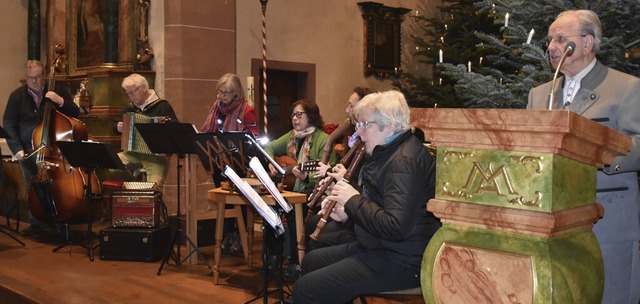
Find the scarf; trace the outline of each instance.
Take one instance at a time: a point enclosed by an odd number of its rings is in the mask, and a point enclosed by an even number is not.
[[[297,160],[297,163],[300,164],[305,162],[309,160],[310,140],[312,136],[316,129],[315,126],[311,126],[302,131],[293,130],[293,136],[291,136],[290,140],[287,146],[287,155]],[[294,192],[310,194],[313,189],[313,187],[306,183],[296,178],[293,190]],[[300,138],[302,142],[299,153],[297,150],[298,146],[296,143]]]
[[[303,130],[299,131],[293,130],[293,136],[291,136],[290,140],[287,146],[287,154],[291,157],[297,160],[297,163],[300,164],[305,162],[309,160],[309,151],[310,147],[309,143],[311,136],[316,130],[315,126],[310,126]],[[303,142],[300,148],[302,150],[297,152],[297,147],[296,143],[298,139],[303,139]]]
[[[244,114],[246,107],[246,100],[236,99],[229,104],[225,104],[219,100],[215,101],[213,106],[210,110],[208,115],[203,125],[200,129],[200,132],[214,132],[219,131],[218,119],[225,115],[222,127],[222,131],[236,131],[241,130],[240,125],[237,120],[244,120]]]

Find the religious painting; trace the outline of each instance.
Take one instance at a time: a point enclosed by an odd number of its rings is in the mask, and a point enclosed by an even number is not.
[[[78,69],[88,67],[101,65],[104,61],[105,45],[104,13],[105,9],[105,0],[75,0],[76,27],[76,53],[77,59],[76,64]]]
[[[365,76],[374,76],[384,78],[398,73],[401,65],[401,24],[403,20],[403,15],[410,11],[409,9],[401,8],[388,7],[376,2],[360,2],[359,5],[363,16],[365,27],[365,57],[364,64]]]

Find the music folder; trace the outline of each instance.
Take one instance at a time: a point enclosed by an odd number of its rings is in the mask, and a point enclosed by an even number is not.
[[[234,170],[228,166],[225,166],[224,173],[236,187],[245,197],[272,228],[277,236],[281,235],[285,230],[280,217],[276,211],[264,201],[260,195],[244,180],[238,176]]]

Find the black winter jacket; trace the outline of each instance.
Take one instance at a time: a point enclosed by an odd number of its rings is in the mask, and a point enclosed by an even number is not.
[[[406,131],[388,144],[375,147],[371,155],[367,157],[360,174],[361,194],[351,197],[345,205],[345,211],[355,224],[356,239],[360,248],[374,250],[381,250],[391,255],[394,260],[399,261],[411,269],[419,268],[424,251],[430,239],[440,226],[440,221],[431,213],[426,210],[426,204],[435,194],[435,160],[423,145],[410,131]]]

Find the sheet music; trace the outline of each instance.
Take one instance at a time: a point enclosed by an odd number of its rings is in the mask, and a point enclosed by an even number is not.
[[[276,235],[281,235],[284,231],[284,227],[279,216],[262,198],[246,181],[239,177],[235,171],[228,166],[225,166],[225,174],[241,192],[251,203],[261,216],[268,222],[270,226],[274,228]]]
[[[292,207],[284,198],[273,181],[271,179],[269,175],[264,168],[260,162],[256,157],[252,157],[249,164],[254,173],[271,194],[286,213],[290,212],[292,209]]]

